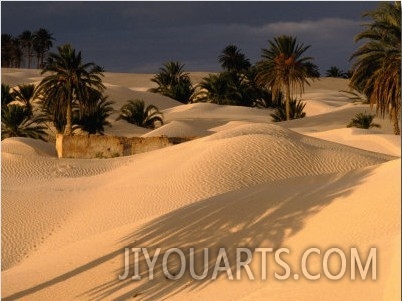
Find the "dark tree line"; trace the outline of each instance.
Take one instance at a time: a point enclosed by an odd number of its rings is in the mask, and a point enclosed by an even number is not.
[[[42,68],[45,60],[50,49],[53,45],[54,38],[52,33],[43,28],[41,28],[34,32],[26,30],[16,37],[6,33],[2,34],[1,39],[1,66],[8,68],[20,68],[24,67],[29,68]]]

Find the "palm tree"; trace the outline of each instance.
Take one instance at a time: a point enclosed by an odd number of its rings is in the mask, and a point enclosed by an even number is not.
[[[229,74],[230,73],[222,73],[218,74],[209,74],[208,77],[203,78],[202,82],[198,85],[200,89],[196,96],[197,101],[206,101],[217,104],[224,105],[234,105],[241,96]]]
[[[117,120],[121,119],[125,120],[130,123],[142,127],[153,129],[155,128],[158,122],[163,126],[163,115],[156,106],[152,105],[145,106],[144,100],[128,100],[127,104],[126,104],[121,107],[120,114]]]
[[[222,50],[222,54],[218,57],[219,62],[224,70],[231,72],[242,73],[243,73],[251,67],[251,63],[250,62],[237,46],[233,45],[229,45]]]
[[[335,66],[331,66],[330,68],[326,70],[326,77],[344,78],[346,78],[349,76],[344,71],[339,68]]]
[[[13,37],[9,34],[2,34],[1,37],[1,66],[4,67],[10,67],[11,57],[11,49],[12,41]]]
[[[300,100],[295,99],[291,99],[290,104],[290,119],[297,119],[306,117],[306,113],[302,111],[304,110],[306,104],[304,103]],[[273,122],[277,122],[289,120],[287,119],[286,110],[286,105],[280,100],[279,99],[279,103],[274,113],[270,114]]]
[[[148,91],[155,93],[158,93],[171,98],[179,101],[183,103],[187,103],[191,102],[191,99],[194,92],[194,88],[188,73],[183,72],[184,66],[178,62],[167,62],[160,68],[160,72],[153,77],[151,81],[156,83],[159,86],[156,88],[152,88]]]
[[[29,30],[25,30],[18,38],[20,42],[22,47],[25,51],[27,59],[28,69],[29,69],[31,65],[32,51],[33,47],[34,35]]]
[[[294,88],[299,88],[301,94],[304,90],[304,83],[309,84],[307,78],[309,74],[305,64],[313,58],[309,57],[302,57],[305,51],[311,47],[303,44],[298,44],[295,37],[283,35],[274,38],[274,42],[269,41],[269,49],[262,49],[262,61],[258,63],[259,72],[258,76],[258,80],[262,83],[271,88],[274,97],[280,92],[284,92],[286,103],[286,114],[287,120],[290,120],[290,109],[291,93]]]
[[[250,67],[245,75],[246,83],[249,87],[247,92],[252,99],[252,106],[255,107],[264,108],[275,107],[277,103],[282,97],[282,93],[276,95],[276,99],[274,99],[271,92],[265,85],[261,84],[258,80],[258,76],[259,70],[255,65]]]
[[[373,123],[373,118],[374,120],[375,115],[368,114],[364,113],[359,113],[355,115],[355,116],[347,126],[348,127],[354,127],[358,128],[367,129],[374,127],[380,128],[380,125],[375,123]]]
[[[53,116],[53,121],[61,125],[65,124],[64,135],[71,135],[72,131],[72,108],[74,103],[77,103],[82,111],[84,107],[92,106],[90,97],[90,93],[94,91],[103,91],[105,87],[102,83],[103,69],[94,63],[84,63],[80,51],[76,54],[75,50],[69,44],[58,47],[58,54],[52,52],[47,61],[41,74],[49,72],[51,74],[45,77],[40,83],[38,87],[38,94],[42,96],[44,109]],[[55,124],[59,131],[57,124]]]
[[[1,37],[1,65],[2,67],[13,68],[19,68],[21,65],[22,60],[22,56],[23,56],[20,43],[18,39],[9,34],[2,34]]]
[[[33,116],[27,107],[14,104],[10,105],[2,106],[1,115],[1,140],[12,137],[28,137],[41,140],[46,141],[46,127],[42,124],[47,120],[43,115]]]
[[[97,92],[95,93],[91,93],[91,102],[96,104],[94,108],[86,107],[82,115],[78,114],[73,118],[74,128],[79,128],[84,131],[88,132],[90,134],[94,134],[98,133],[102,135],[104,134],[104,127],[107,126],[111,127],[113,125],[106,119],[111,115],[113,111],[113,106],[112,108],[113,101],[108,101],[107,96],[103,96],[101,93]]]
[[[54,35],[47,30],[43,28],[38,29],[34,34],[33,41],[33,49],[35,50],[37,57],[37,67],[39,68],[43,67],[45,54],[46,54],[53,45],[53,40],[56,40],[51,36]]]
[[[35,96],[35,85],[33,84],[21,84],[23,85],[18,85],[17,89],[14,88],[12,94],[13,99],[21,102],[28,110],[32,115],[33,113],[33,103]]]
[[[372,108],[376,104],[376,112],[384,118],[384,114],[388,113],[393,123],[394,133],[400,136],[399,120],[401,101],[401,3],[397,2],[391,3],[385,2],[379,4],[379,7],[373,11],[366,12],[363,16],[372,18],[372,22],[366,25],[366,29],[355,37],[355,41],[368,40],[350,57],[355,60],[353,67],[353,74],[351,80],[351,87],[366,95],[369,100]]]

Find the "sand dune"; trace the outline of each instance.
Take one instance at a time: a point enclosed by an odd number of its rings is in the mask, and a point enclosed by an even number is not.
[[[368,109],[368,105],[353,105],[340,91],[345,85],[345,80],[327,79],[315,82],[304,95],[310,115],[304,119],[272,124],[267,110],[199,103],[187,105],[144,91],[151,86],[149,75],[111,74],[106,73],[107,94],[119,104],[137,94],[162,107],[167,124],[153,131],[139,128],[121,121],[114,122],[107,134],[134,136],[196,136],[201,138],[167,148],[132,156],[109,159],[56,159],[53,144],[25,138],[10,138],[2,141],[2,296],[4,300],[62,300],[160,300],[169,298],[177,300],[264,300],[268,297],[273,300],[400,300],[400,211],[401,179],[400,140],[393,135],[387,120],[377,120],[384,126],[380,129],[362,130],[345,128],[346,124],[354,114]],[[193,280],[187,272],[177,281],[165,279],[158,262],[154,280],[149,280],[145,260],[141,257],[141,281],[117,279],[124,270],[124,247],[135,247],[166,250],[173,247],[185,249],[195,247],[198,257],[204,247],[216,255],[220,246],[227,249],[231,268],[236,275],[234,252],[237,247],[288,248],[292,253],[285,258],[292,271],[290,279],[282,281],[273,278],[273,272],[284,273],[271,257],[268,261],[268,280],[261,280],[261,255],[249,265],[257,278],[249,281],[244,270],[241,280],[228,280],[225,271],[216,279]],[[305,279],[293,280],[293,271],[300,274],[300,258],[302,251],[312,247],[321,248],[321,256],[311,256],[308,267],[312,274],[321,271],[321,260],[326,250],[335,247],[344,250],[349,260],[351,247],[356,247],[364,256],[372,246],[377,248],[378,280],[349,280],[350,268],[342,279],[334,281],[325,278],[315,281]],[[36,77],[35,71],[2,70],[2,76],[12,85],[22,80]],[[207,262],[210,276],[215,264],[213,255]],[[333,271],[339,270],[339,263],[335,260],[330,263]]]

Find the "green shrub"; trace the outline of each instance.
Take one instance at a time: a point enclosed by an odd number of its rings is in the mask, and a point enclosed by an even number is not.
[[[295,99],[291,99],[290,104],[290,119],[297,119],[306,117],[306,113],[302,111],[304,110],[306,104],[304,103],[300,100]],[[286,102],[282,100],[280,100],[277,107],[274,112],[274,113],[271,114],[272,120],[274,122],[286,121]]]
[[[364,113],[359,113],[355,115],[347,126],[348,128],[350,127],[354,127],[358,128],[367,129],[374,127],[380,128],[380,125],[375,123],[373,123],[373,118],[374,120],[375,115],[367,114],[366,112]]]

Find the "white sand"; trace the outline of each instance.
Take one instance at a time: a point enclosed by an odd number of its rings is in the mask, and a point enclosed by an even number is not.
[[[110,99],[116,101],[115,111],[129,98],[141,97],[163,109],[166,125],[153,131],[139,128],[112,118],[113,126],[107,133],[118,135],[139,135],[198,136],[202,138],[164,149],[122,158],[81,160],[56,158],[53,144],[22,138],[2,140],[2,297],[6,300],[158,300],[169,298],[177,300],[400,300],[401,253],[400,246],[401,179],[400,138],[393,136],[389,120],[375,119],[384,126],[380,129],[360,130],[345,127],[355,112],[369,111],[368,105],[354,105],[339,91],[347,86],[347,80],[323,79],[307,88],[303,97],[307,102],[306,110],[309,117],[273,125],[270,121],[269,110],[202,104],[183,105],[173,100],[146,91],[152,84],[150,75],[117,74],[107,73],[105,79]],[[242,273],[243,280],[229,280],[223,271],[216,281],[209,277],[202,281],[192,280],[187,272],[179,281],[165,279],[159,267],[152,281],[148,279],[143,258],[141,269],[142,281],[118,280],[118,275],[123,273],[124,247],[163,248],[208,249],[215,253],[219,247],[226,247],[234,275],[236,275],[234,253],[236,247],[288,248],[292,253],[282,257],[293,270],[290,279],[282,281],[274,279],[274,271],[282,275],[285,271],[274,262],[272,253],[268,262],[268,280],[261,280],[261,256],[256,254],[250,266],[256,278],[253,282]],[[324,253],[333,246],[342,249],[349,260],[351,247],[357,248],[363,257],[372,246],[377,248],[377,280],[350,280],[350,267],[342,279],[335,281],[327,280],[320,265]],[[13,85],[41,80],[37,72],[32,70],[2,70],[2,81]],[[311,256],[307,267],[312,275],[321,272],[322,278],[317,281],[305,280],[300,271],[300,258],[305,249],[317,247],[323,253]],[[339,263],[335,258],[331,263],[332,272],[339,271]],[[215,261],[213,256],[209,262],[211,275]],[[301,274],[299,280],[293,280],[293,273]],[[205,76],[197,72],[195,81]]]

